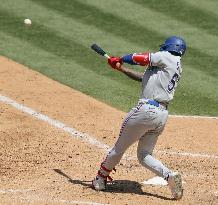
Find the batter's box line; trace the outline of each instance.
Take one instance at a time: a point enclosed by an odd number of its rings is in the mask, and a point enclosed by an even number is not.
[[[46,203],[51,203],[64,204],[68,204],[85,205],[111,205],[109,204],[104,204],[90,201],[74,200],[60,199],[56,198],[55,200],[55,198],[51,199],[51,198],[44,197],[37,195],[29,195],[25,197],[24,196],[16,197],[23,201],[29,201],[30,203],[34,202],[38,202],[43,204]]]
[[[18,110],[30,115],[38,119],[39,120],[46,122],[52,126],[62,130],[69,134],[73,137],[84,141],[89,144],[104,150],[106,152],[110,151],[110,147],[102,142],[91,136],[89,134],[85,133],[79,131],[74,128],[68,126],[62,122],[51,118],[48,116],[34,110],[22,104],[20,104],[12,99],[8,97],[4,96],[0,94],[0,102],[10,105]],[[212,155],[203,153],[199,153],[179,152],[174,152],[166,151],[156,150],[156,153],[163,154],[175,155],[180,156],[199,157],[211,159],[218,159],[218,155]],[[127,154],[125,156],[124,154],[124,159],[135,159],[135,157],[132,157]]]
[[[0,189],[0,194],[16,193],[24,193],[29,192],[34,190],[28,189],[14,189],[10,188],[12,189]]]

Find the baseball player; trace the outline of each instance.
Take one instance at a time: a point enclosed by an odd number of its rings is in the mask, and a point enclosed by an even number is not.
[[[112,57],[108,59],[108,64],[113,68],[118,70],[133,79],[142,83],[142,89],[141,96],[136,106],[132,108],[124,120],[121,127],[119,136],[113,148],[109,152],[106,158],[102,163],[98,171],[97,175],[92,182],[92,185],[95,190],[105,190],[106,188],[107,179],[111,180],[110,173],[120,161],[125,151],[134,143],[138,140],[137,155],[138,159],[141,165],[145,167],[157,175],[162,177],[167,181],[173,195],[174,199],[180,199],[183,194],[182,182],[181,175],[177,172],[172,171],[158,160],[152,156],[152,153],[159,136],[164,129],[168,116],[168,112],[167,108],[169,103],[173,98],[175,90],[180,79],[182,71],[181,64],[181,57],[185,54],[186,48],[186,42],[180,37],[173,36],[166,39],[166,41],[160,47],[159,51],[154,53],[149,52],[129,54],[122,57]],[[137,72],[131,69],[124,67],[123,63],[127,63],[133,65],[145,66],[145,72],[143,73]]]

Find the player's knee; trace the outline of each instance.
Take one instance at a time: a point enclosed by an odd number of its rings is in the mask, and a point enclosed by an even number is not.
[[[152,153],[149,152],[144,150],[145,151],[139,151],[138,149],[137,153],[137,157],[140,164],[144,166],[146,163],[146,157],[152,154]]]
[[[111,157],[116,157],[121,156],[125,153],[124,152],[113,148],[110,152],[109,155]]]

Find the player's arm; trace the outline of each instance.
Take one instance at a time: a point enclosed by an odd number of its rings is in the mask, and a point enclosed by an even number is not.
[[[145,66],[150,65],[151,60],[150,57],[150,53],[148,52],[144,52],[146,53],[138,53],[137,55],[137,53],[125,55],[126,56],[121,57],[123,63],[127,63],[132,65],[136,65]]]
[[[135,71],[131,69],[127,68],[123,65],[122,59],[118,57],[110,57],[112,58],[108,59],[108,62],[111,67],[123,73],[129,77],[130,78],[137,81],[141,82],[143,77],[143,73]]]
[[[117,69],[126,75],[130,78],[137,81],[142,82],[143,74],[144,73],[138,72],[133,70],[123,66],[123,65],[118,66],[120,65],[116,66],[120,68]]]

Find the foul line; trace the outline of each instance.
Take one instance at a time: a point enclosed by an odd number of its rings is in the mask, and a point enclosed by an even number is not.
[[[20,199],[27,200],[32,202],[51,203],[56,203],[60,204],[62,203],[67,204],[86,205],[111,205],[109,204],[104,204],[95,202],[83,201],[73,200],[59,199],[55,199],[45,198],[41,196],[35,195],[30,196],[32,195],[25,197],[19,197]]]
[[[30,189],[0,189],[0,194],[15,193],[23,193],[33,191]]]
[[[0,194],[15,194],[16,198],[23,200],[27,200],[32,202],[36,202],[36,201],[40,202],[44,204],[45,202],[48,203],[56,203],[61,204],[59,203],[70,204],[75,204],[80,205],[78,204],[87,205],[111,205],[109,204],[104,204],[95,202],[85,201],[73,200],[59,199],[55,199],[45,198],[41,196],[28,194],[29,195],[25,197],[21,196],[18,196],[17,193],[22,194],[27,192],[34,191],[30,189],[0,189]]]
[[[156,153],[165,154],[173,155],[184,156],[198,157],[209,158],[218,159],[218,156],[216,155],[212,155],[204,153],[193,153],[185,152],[173,151],[169,151],[157,150]]]
[[[169,115],[169,117],[176,118],[190,118],[205,119],[218,119],[218,117],[214,116],[195,116],[191,115],[193,116],[183,115]]]
[[[1,101],[6,104],[8,104],[23,112],[28,114],[42,121],[44,121],[51,125],[55,127],[63,130],[71,135],[75,137],[83,140],[89,143],[89,144],[97,146],[99,148],[108,150],[109,148],[109,146],[102,143],[89,135],[85,133],[80,132],[75,129],[71,127],[69,127],[63,123],[57,120],[55,120],[51,118],[32,109],[21,104],[20,104],[13,100],[7,97],[0,95],[0,101]]]
[[[47,123],[68,133],[72,136],[82,140],[88,143],[106,151],[107,151],[111,148],[109,146],[103,143],[91,136],[86,133],[84,133],[80,132],[73,128],[68,126],[61,122],[53,119],[30,108],[18,103],[15,101],[5,96],[1,95],[0,96],[0,101],[4,103],[12,106],[19,110],[32,116],[40,120],[47,122]],[[202,153],[198,153],[178,152],[162,151],[158,150],[160,151],[156,151],[156,153],[174,155],[181,156],[198,157],[209,158],[218,159],[218,155],[213,155]]]

